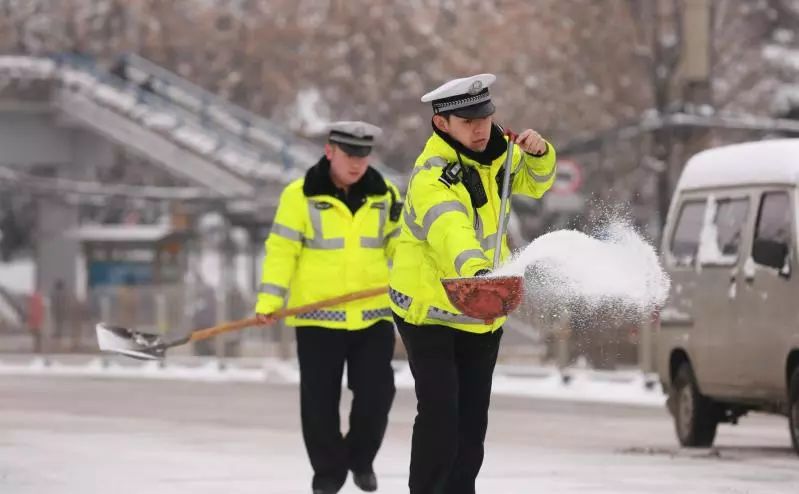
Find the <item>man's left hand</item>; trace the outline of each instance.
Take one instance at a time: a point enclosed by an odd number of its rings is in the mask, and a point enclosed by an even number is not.
[[[530,128],[520,133],[516,138],[515,143],[519,145],[525,152],[534,156],[541,156],[547,153],[548,148],[548,144],[540,134]]]

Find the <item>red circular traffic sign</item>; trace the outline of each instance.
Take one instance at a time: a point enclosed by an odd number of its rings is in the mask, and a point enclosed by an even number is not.
[[[550,190],[552,193],[565,195],[576,193],[582,186],[583,179],[581,167],[574,161],[568,159],[564,159],[557,162],[556,178]]]

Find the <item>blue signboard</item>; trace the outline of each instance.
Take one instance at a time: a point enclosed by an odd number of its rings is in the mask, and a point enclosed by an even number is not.
[[[153,264],[146,262],[120,261],[90,261],[88,268],[88,283],[89,287],[94,287],[106,285],[140,285],[151,284],[153,281]]]

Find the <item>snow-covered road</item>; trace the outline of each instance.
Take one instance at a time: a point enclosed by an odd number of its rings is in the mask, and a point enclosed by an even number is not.
[[[109,379],[95,379],[88,377],[0,376],[0,492],[5,494],[96,493],[200,494],[207,493],[253,493],[288,494],[309,492],[310,474],[300,436],[297,388],[288,384]],[[661,408],[549,401],[526,397],[494,396],[486,459],[477,489],[483,494],[548,493],[799,493],[799,460],[790,450],[785,419],[761,415],[745,418],[739,427],[722,426],[715,450],[686,451],[676,448],[669,418]],[[382,493],[406,493],[406,479],[414,399],[408,391],[399,391],[387,437],[376,465]],[[349,482],[341,494],[360,492]]]

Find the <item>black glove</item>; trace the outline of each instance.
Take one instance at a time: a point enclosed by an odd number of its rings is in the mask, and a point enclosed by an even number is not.
[[[491,274],[491,270],[489,269],[484,268],[477,271],[474,275],[476,277],[487,276]]]

